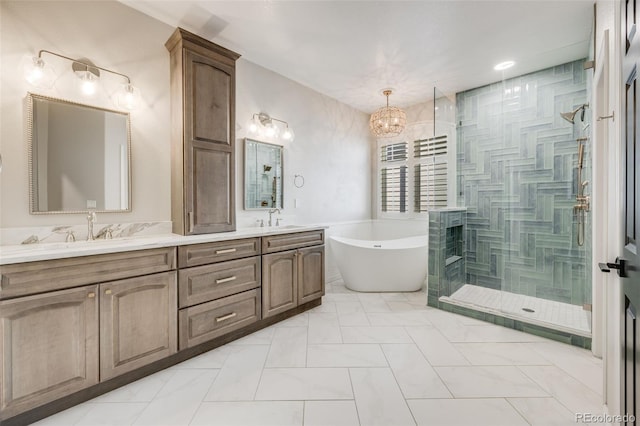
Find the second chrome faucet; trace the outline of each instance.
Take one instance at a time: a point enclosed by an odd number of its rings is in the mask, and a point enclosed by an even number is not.
[[[277,213],[279,214],[281,213],[280,209],[276,208],[275,208],[268,210],[269,215],[268,226],[272,226],[272,215],[273,213]],[[276,219],[276,225],[274,226],[279,226],[279,219]]]
[[[96,223],[97,217],[95,211],[88,211],[87,216],[87,222],[88,228],[87,237],[87,241],[93,241],[95,238],[93,232],[93,228],[95,221]]]

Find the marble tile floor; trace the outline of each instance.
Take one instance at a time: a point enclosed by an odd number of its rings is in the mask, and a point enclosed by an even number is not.
[[[440,299],[449,301],[452,303],[470,307],[491,313],[501,313],[511,318],[519,319],[544,326],[550,326],[559,330],[568,332],[587,337],[591,337],[591,312],[584,310],[582,306],[575,305],[519,294],[487,288],[475,285],[465,284],[452,295]]]
[[[327,284],[327,293],[321,306],[38,422],[37,425],[243,425],[318,425],[322,426],[355,425],[492,425],[576,425],[575,413],[602,414],[602,362],[588,351],[532,335],[427,307],[425,292],[368,294],[351,292],[339,281]]]

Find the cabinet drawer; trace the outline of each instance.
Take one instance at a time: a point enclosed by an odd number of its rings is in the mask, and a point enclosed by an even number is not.
[[[209,301],[259,287],[261,282],[260,271],[260,256],[255,256],[249,258],[230,261],[184,269],[179,271],[179,307],[182,308]]]
[[[96,283],[168,271],[175,268],[176,260],[175,247],[162,248],[97,255],[33,262],[11,265],[5,265],[0,268],[1,275],[0,284],[0,299],[9,298]]]
[[[260,289],[253,289],[245,292],[184,309],[179,311],[179,348],[183,349],[200,344],[256,322],[261,318],[260,299]]]
[[[304,247],[324,244],[324,230],[318,230],[294,233],[277,235],[266,236],[262,238],[262,253],[264,254],[282,251]]]
[[[196,266],[258,255],[260,254],[260,247],[258,238],[225,241],[184,246],[178,248],[178,263],[180,268]]]

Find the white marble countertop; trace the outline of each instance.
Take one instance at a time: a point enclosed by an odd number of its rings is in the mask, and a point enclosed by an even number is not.
[[[186,236],[175,234],[164,234],[144,236],[136,236],[106,240],[48,243],[42,243],[0,246],[0,265],[84,256],[147,249],[203,243],[273,235],[308,231],[327,228],[323,226],[311,225],[291,225],[279,227],[260,227],[240,229],[232,232]]]

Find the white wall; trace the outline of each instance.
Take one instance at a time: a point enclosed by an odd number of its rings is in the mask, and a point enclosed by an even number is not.
[[[0,151],[3,161],[3,168],[0,174],[0,228],[76,224],[85,220],[77,215],[29,215],[27,142],[25,136],[24,98],[28,90],[47,95],[87,103],[78,95],[69,62],[45,54],[44,59],[50,59],[60,77],[54,89],[47,91],[32,89],[22,78],[21,62],[25,56],[37,54],[38,50],[45,49],[76,58],[87,57],[98,65],[129,75],[134,85],[141,88],[144,106],[131,114],[133,187],[132,186],[133,209],[131,213],[104,214],[98,219],[103,222],[170,221],[169,122],[169,56],[163,44],[174,29],[117,2],[1,1],[0,6]],[[113,109],[115,107],[104,91],[89,103]],[[118,86],[123,80],[103,72],[101,80],[110,89]]]
[[[132,213],[101,214],[100,223],[170,221],[170,130],[169,55],[164,46],[173,28],[115,1],[86,2],[82,1],[4,1],[0,3],[0,150],[4,164],[0,177],[0,228],[76,224],[85,220],[77,215],[29,215],[28,166],[25,132],[24,98],[29,90],[46,95],[87,103],[76,91],[75,78],[70,70],[70,62],[45,56],[53,62],[61,76],[52,91],[33,90],[24,80],[20,66],[23,59],[44,49],[76,58],[87,57],[100,66],[127,74],[142,91],[143,106],[131,114],[132,140]],[[266,218],[266,212],[243,211],[242,174],[244,125],[253,113],[262,111],[289,122],[296,132],[296,141],[285,145],[284,168],[285,223],[320,223],[371,218],[371,140],[367,128],[367,115],[241,58],[237,64],[236,134],[237,138],[237,185],[238,226],[255,226],[255,218]],[[90,104],[114,108],[108,93],[102,92]],[[110,89],[122,81],[103,72],[102,82]],[[302,174],[306,185],[299,189],[293,186],[293,174]],[[296,198],[298,208],[292,207]]]
[[[243,177],[244,140],[246,133],[246,124],[254,113],[264,112],[271,116],[288,122],[295,132],[294,142],[274,141],[264,138],[266,142],[277,143],[284,146],[283,189],[284,197],[283,224],[306,224],[371,219],[371,179],[370,168],[372,139],[368,129],[368,115],[241,58],[237,61],[236,150],[237,177],[236,198],[238,205],[237,219],[239,227],[256,226],[256,220],[268,218],[266,210],[243,210]],[[304,185],[301,189],[293,186],[294,175],[304,175]]]

